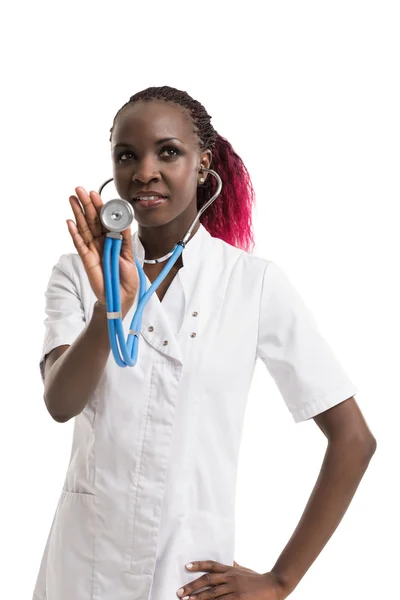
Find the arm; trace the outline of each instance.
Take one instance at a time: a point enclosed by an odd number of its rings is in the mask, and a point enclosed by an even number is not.
[[[293,591],[320,553],[338,526],[350,503],[376,449],[376,441],[370,431],[354,398],[354,396],[315,417],[314,420],[328,439],[328,445],[319,476],[302,516],[292,536],[276,562],[272,570],[287,596]]]
[[[47,357],[45,365],[45,379],[44,400],[49,413],[58,422],[65,422],[82,412],[86,405],[91,395],[95,390],[104,371],[110,352],[106,308],[96,302],[91,319],[87,326],[70,346],[63,346],[55,348]],[[129,309],[125,308],[121,317],[125,317]]]

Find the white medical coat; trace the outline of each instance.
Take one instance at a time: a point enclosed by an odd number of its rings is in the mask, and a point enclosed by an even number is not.
[[[264,362],[295,422],[306,420],[354,395],[358,391],[319,332],[314,317],[277,263],[249,254],[211,236],[202,224],[182,253],[183,263],[161,302],[154,293],[144,311],[136,367],[119,368],[111,354],[97,388],[83,411],[75,419],[70,463],[42,560],[34,593],[33,600],[175,600],[178,588],[202,574],[188,572],[184,565],[192,560],[212,559],[233,566],[235,534],[235,494],[238,457],[247,398],[257,357]],[[59,345],[72,344],[91,318],[95,299],[78,253],[63,254],[52,272],[46,293],[46,329],[40,366],[42,372],[44,355]],[[136,232],[132,240],[135,254],[143,266],[144,249]],[[137,300],[123,322],[126,336],[137,304]]]

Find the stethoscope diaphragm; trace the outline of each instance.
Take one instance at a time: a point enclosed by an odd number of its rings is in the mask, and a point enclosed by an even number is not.
[[[113,232],[121,232],[128,228],[131,224],[134,218],[134,214],[132,206],[126,201],[122,199],[113,199],[104,204],[100,213],[100,220],[106,229]]]

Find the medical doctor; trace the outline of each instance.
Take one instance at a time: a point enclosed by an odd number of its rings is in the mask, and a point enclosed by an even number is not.
[[[146,305],[140,330],[138,359],[135,367],[118,367],[110,351],[102,260],[106,230],[99,217],[103,202],[98,193],[78,187],[70,202],[76,221],[68,220],[68,228],[77,252],[62,255],[52,271],[46,293],[46,329],[40,366],[44,384],[44,399],[51,417],[60,423],[75,419],[70,462],[46,544],[33,596],[34,600],[171,600],[178,598],[241,600],[282,600],[291,594],[339,525],[375,450],[376,443],[353,396],[358,391],[321,335],[314,318],[282,269],[275,262],[252,255],[251,213],[255,196],[248,172],[229,142],[216,132],[204,107],[183,91],[165,86],[151,87],[132,96],[115,117],[110,136],[114,183],[121,198],[132,204],[139,231],[124,230],[120,262],[120,288],[123,324],[127,331],[138,303],[139,278],[134,255],[144,270],[148,287],[158,277],[176,243],[182,239],[201,206],[215,193],[216,181],[206,169],[217,171],[223,183],[222,192],[201,217],[176,264]],[[246,403],[257,357],[263,361],[296,423],[312,418],[327,438],[327,448],[318,479],[297,528],[275,563],[261,574],[234,561],[236,476]]]

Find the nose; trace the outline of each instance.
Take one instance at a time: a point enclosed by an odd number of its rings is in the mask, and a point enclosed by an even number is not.
[[[142,183],[147,183],[154,180],[159,180],[160,176],[159,171],[155,163],[156,162],[149,157],[136,162],[134,172],[132,176],[132,181],[134,182],[138,181]]]

